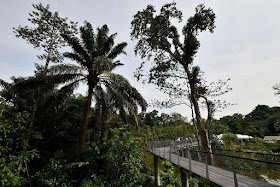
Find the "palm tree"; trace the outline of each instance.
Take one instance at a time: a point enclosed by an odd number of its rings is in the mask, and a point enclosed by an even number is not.
[[[97,28],[97,34],[94,33],[92,26],[89,22],[85,22],[84,26],[80,27],[80,35],[81,39],[67,35],[62,35],[71,47],[73,51],[64,53],[64,57],[70,58],[80,64],[81,68],[84,68],[84,74],[80,80],[86,82],[88,86],[87,99],[83,120],[81,138],[78,154],[79,158],[83,154],[88,126],[91,105],[94,94],[107,93],[109,92],[116,97],[112,97],[116,102],[125,103],[127,107],[131,111],[137,111],[137,105],[141,105],[143,110],[147,106],[145,101],[135,88],[132,87],[127,80],[120,75],[111,72],[118,66],[124,65],[118,61],[113,60],[120,54],[125,54],[124,49],[127,45],[127,43],[120,43],[114,46],[114,40],[117,34],[108,35],[109,31],[108,25],[104,25],[100,28]]]
[[[31,111],[30,116],[34,110],[34,101],[38,102],[36,105],[36,110],[43,106],[46,102],[50,105],[55,101],[59,101],[61,102],[65,100],[66,96],[73,93],[73,91],[77,86],[79,82],[75,80],[80,78],[82,74],[80,74],[80,67],[73,65],[61,64],[51,66],[47,69],[41,66],[36,66],[35,76],[25,77],[11,77],[12,83],[8,83],[1,79],[0,80],[0,88],[3,88],[0,93],[0,97],[4,106],[8,103],[14,107],[10,108],[9,114],[16,112]],[[24,153],[27,150],[32,133],[33,129],[33,125],[37,120],[33,119],[31,123],[29,120],[23,148]],[[65,84],[59,90],[57,89],[60,84]],[[39,93],[40,95],[40,100],[37,100]],[[1,110],[1,117],[4,110]],[[53,101],[48,101],[51,97]],[[37,91],[40,90],[40,93]]]
[[[114,75],[116,77],[111,77],[111,82],[104,82],[104,79],[101,79],[101,83],[108,84],[105,91],[102,87],[98,86],[93,96],[95,101],[95,111],[97,115],[101,121],[101,136],[100,142],[102,142],[107,129],[110,122],[116,113],[120,115],[125,124],[127,123],[126,114],[127,112],[133,116],[136,123],[136,129],[138,126],[138,106],[141,106],[142,112],[146,110],[147,103],[146,102],[136,88],[130,86],[129,82],[121,77],[117,77]],[[107,75],[108,71],[104,74]],[[101,75],[102,78],[105,75]],[[116,85],[113,83],[117,83]],[[114,85],[114,87],[111,86]]]

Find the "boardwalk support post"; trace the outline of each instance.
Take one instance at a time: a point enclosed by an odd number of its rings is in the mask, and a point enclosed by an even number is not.
[[[190,177],[188,173],[182,169],[180,169],[181,179],[181,181],[182,187],[189,187],[190,185]]]
[[[159,157],[155,155],[154,156],[154,186],[156,187],[160,186],[160,182],[159,167]]]
[[[238,184],[236,172],[234,160],[234,158],[232,158],[232,164],[234,177],[234,181],[235,187],[238,187]]]

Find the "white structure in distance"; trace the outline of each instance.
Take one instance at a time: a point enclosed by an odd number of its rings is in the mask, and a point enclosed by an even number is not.
[[[255,137],[253,137],[248,135],[236,134],[237,138],[238,138],[238,142],[242,143],[247,140],[249,140],[253,138]],[[223,143],[222,137],[224,137],[222,136],[226,134],[220,134],[218,135],[213,135],[218,141],[219,143]]]

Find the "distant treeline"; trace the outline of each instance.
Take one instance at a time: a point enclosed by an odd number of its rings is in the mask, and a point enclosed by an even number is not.
[[[224,133],[231,132],[235,134],[245,134],[253,136],[262,138],[269,135],[280,135],[280,107],[270,107],[266,105],[258,105],[253,111],[246,115],[239,114],[237,113],[230,116],[225,116],[219,119],[214,121],[212,125],[211,132],[214,134],[219,134]]]

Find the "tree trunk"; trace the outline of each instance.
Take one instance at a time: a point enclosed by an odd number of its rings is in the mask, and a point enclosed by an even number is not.
[[[106,126],[105,128],[106,123],[103,122],[101,126],[100,140],[100,142],[101,146],[104,142],[106,131]]]
[[[205,148],[210,148],[210,145],[208,137],[208,132],[203,123],[203,119],[202,118],[199,107],[198,100],[194,92],[194,85],[191,80],[190,82],[191,94],[191,100],[193,104],[195,113],[196,115],[197,125],[199,132],[200,137],[202,146]]]
[[[3,108],[0,113],[0,117],[2,117],[4,110],[6,107],[6,102],[4,100],[3,105],[4,105]]]
[[[41,96],[41,89],[39,86],[37,95],[35,101],[35,102],[32,108],[31,113],[30,120],[28,126],[28,131],[26,139],[23,146],[23,152],[24,154],[28,146],[30,137],[34,122],[36,113],[40,102]],[[52,50],[52,48],[53,44],[51,43],[49,48],[48,51],[48,56],[47,56],[45,65],[44,70],[42,76],[45,76],[47,73],[48,67],[50,62],[50,58]]]
[[[213,157],[211,153],[212,153],[211,145],[209,141],[208,134],[208,128],[207,130],[203,122],[200,112],[197,97],[196,99],[195,95],[191,95],[193,106],[194,104],[195,113],[196,115],[197,125],[199,132],[200,139],[202,146],[202,152],[210,152],[210,154],[207,153],[206,156],[208,165],[213,163]]]
[[[27,149],[29,142],[31,134],[31,133],[33,126],[36,112],[39,104],[40,98],[40,94],[39,92],[36,98],[35,102],[32,108],[30,119],[28,126],[28,129],[27,136],[24,142],[23,149],[23,153],[24,151],[24,154]]]
[[[209,141],[208,134],[208,130],[206,126],[203,122],[202,116],[201,115],[196,92],[195,88],[195,84],[193,80],[192,81],[192,76],[188,67],[184,67],[187,74],[190,87],[190,91],[191,101],[193,105],[196,118],[197,128],[198,128],[201,144],[203,148],[202,152],[203,151],[210,151],[211,153],[211,145]],[[211,160],[208,162],[211,163]],[[208,111],[209,114],[210,111]],[[209,108],[207,109],[209,110]],[[208,158],[207,160],[209,160]]]
[[[93,87],[92,83],[89,84],[88,93],[87,102],[86,104],[84,118],[82,128],[81,138],[80,143],[78,154],[78,158],[80,158],[84,151],[85,144],[86,140],[86,134],[87,134],[89,118],[91,105],[93,94]]]

